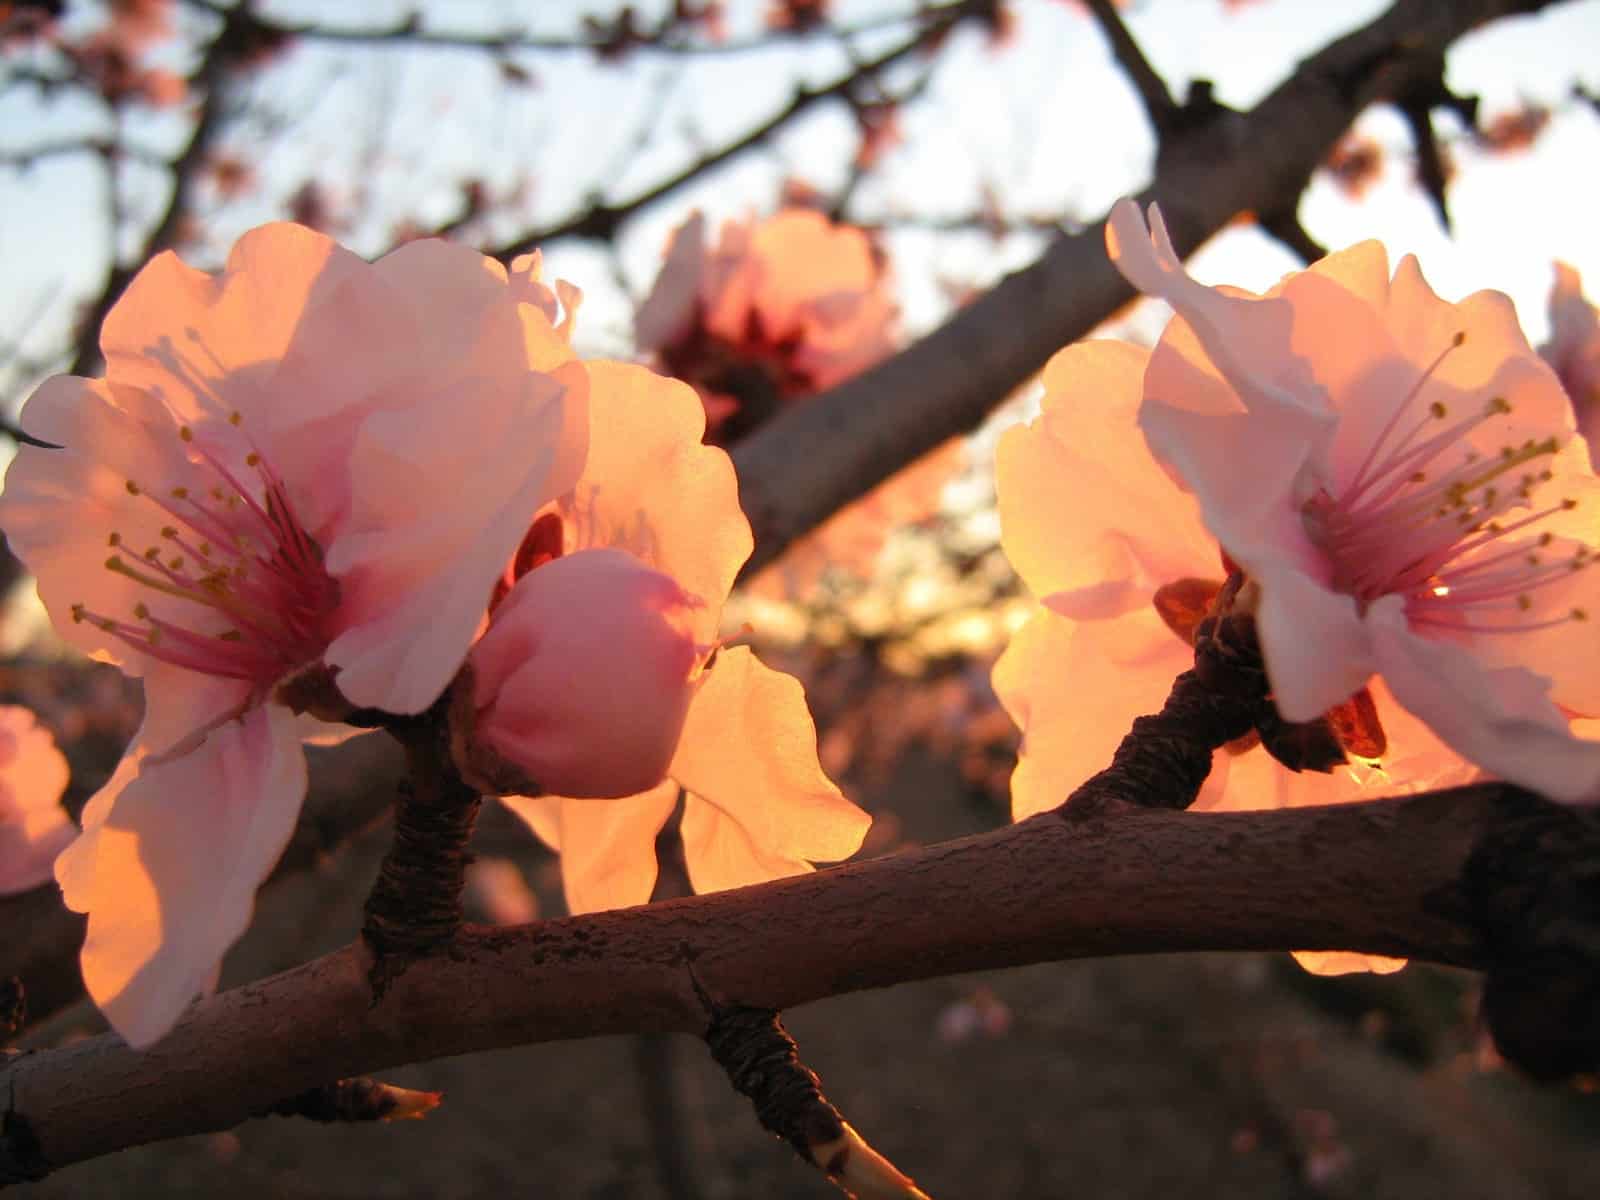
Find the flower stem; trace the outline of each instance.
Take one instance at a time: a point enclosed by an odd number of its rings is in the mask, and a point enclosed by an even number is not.
[[[452,940],[463,923],[462,897],[466,869],[473,858],[467,846],[481,802],[480,794],[460,777],[450,754],[444,703],[418,718],[392,723],[388,728],[405,749],[409,778],[401,783],[395,808],[395,836],[366,903],[363,936],[376,958],[370,977],[376,998],[405,967],[409,960],[432,952]]]
[[[737,1091],[751,1099],[762,1127],[790,1143],[799,1155],[848,1195],[859,1200],[929,1200],[928,1196],[873,1148],[848,1124],[821,1092],[819,1077],[800,1061],[798,1049],[775,1010],[738,1006],[712,1006],[711,1024],[704,1036],[713,1056]]]

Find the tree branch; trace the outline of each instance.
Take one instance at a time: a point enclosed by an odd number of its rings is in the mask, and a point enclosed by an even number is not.
[[[10,1100],[0,1158],[33,1145],[41,1162],[57,1167],[152,1140],[230,1127],[268,1105],[326,1081],[420,1060],[525,1043],[644,1031],[704,1032],[709,1018],[694,981],[721,1003],[777,1010],[852,991],[967,971],[1092,956],[1203,950],[1344,949],[1511,971],[1527,948],[1580,927],[1571,911],[1560,928],[1510,930],[1483,914],[1541,910],[1506,898],[1541,894],[1600,854],[1600,817],[1548,804],[1505,785],[1488,785],[1344,806],[1233,813],[1191,813],[1100,803],[1083,812],[1070,805],[996,832],[750,888],[506,929],[468,927],[446,953],[416,959],[375,1004],[368,979],[372,955],[361,942],[295,969],[202,1002],[160,1044],[138,1053],[110,1034],[15,1058],[0,1081]],[[1524,857],[1531,829],[1544,831],[1536,854]]]
[[[187,84],[190,91],[201,91],[203,98],[187,143],[170,165],[173,187],[165,209],[137,252],[126,264],[113,263],[100,293],[85,305],[78,325],[69,374],[89,375],[100,361],[98,341],[103,320],[136,273],[151,257],[174,244],[186,212],[194,175],[204,161],[222,118],[225,73],[234,56],[240,35],[250,22],[250,0],[245,0],[222,15],[223,24]],[[118,230],[111,231],[114,246]]]
[[[743,505],[756,533],[756,551],[745,567],[747,578],[778,557],[790,543],[892,474],[951,437],[974,429],[995,405],[1038,370],[1057,349],[1086,334],[1135,294],[1107,260],[1102,222],[1053,244],[1037,263],[1013,275],[910,348],[806,404],[791,406],[733,448]],[[1140,200],[1160,202],[1181,253],[1190,251],[1242,212],[1291,212],[1306,181],[1357,114],[1372,103],[1397,97],[1437,74],[1438,57],[1457,37],[1493,18],[1542,8],[1549,0],[1471,0],[1454,4],[1400,0],[1381,17],[1308,59],[1295,74],[1246,115],[1218,109],[1206,124],[1187,129],[1163,148],[1160,175]]]
[[[1159,141],[1164,141],[1178,132],[1183,120],[1183,112],[1125,25],[1111,0],[1087,0],[1087,6],[1109,44],[1113,56],[1126,74],[1140,97],[1147,115]]]
[[[738,138],[701,156],[671,176],[628,199],[614,203],[597,199],[585,210],[541,229],[527,231],[503,245],[483,250],[490,256],[506,261],[558,238],[573,236],[609,239],[624,220],[671,194],[713,168],[762,143],[796,119],[823,101],[846,97],[864,81],[936,41],[965,16],[986,6],[988,0],[966,0],[941,8],[939,17],[924,24],[915,35],[879,56],[862,63],[832,83],[820,88],[799,88],[786,106]]]

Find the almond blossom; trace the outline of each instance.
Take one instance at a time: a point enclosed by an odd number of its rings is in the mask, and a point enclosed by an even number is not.
[[[1107,236],[1112,258],[1136,288],[1169,301],[1177,312],[1145,370],[1139,421],[1154,455],[1195,499],[1204,525],[1259,589],[1257,625],[1275,703],[1286,721],[1313,720],[1381,677],[1396,703],[1427,724],[1443,743],[1488,772],[1570,803],[1600,802],[1600,742],[1573,737],[1567,718],[1600,714],[1600,675],[1593,670],[1595,592],[1596,481],[1569,402],[1552,372],[1530,349],[1505,295],[1481,291],[1454,305],[1435,296],[1409,255],[1391,277],[1382,245],[1366,242],[1291,275],[1264,297],[1201,285],[1186,274],[1156,210],[1148,231],[1135,205],[1124,200],[1112,212]]]
[[[705,218],[697,212],[674,233],[656,283],[635,317],[636,342],[666,373],[690,383],[702,397],[707,415],[707,441],[726,447],[769,418],[779,407],[804,400],[865,370],[895,350],[897,314],[882,267],[866,234],[807,208],[788,208],[761,222],[726,222],[714,247],[708,241]],[[762,580],[792,591],[804,587],[831,565],[862,573],[870,570],[890,530],[930,513],[946,480],[961,462],[956,442],[927,455],[838,514],[790,549],[775,572],[763,573]]]
[[[50,734],[25,707],[0,705],[0,896],[30,889],[51,880],[53,860],[75,836],[76,830],[59,802],[70,777],[67,763]]]
[[[591,362],[589,457],[577,487],[537,513],[510,573],[514,582],[469,661],[475,678],[493,681],[473,696],[487,705],[477,718],[514,733],[500,747],[506,758],[542,787],[541,771],[554,770],[572,790],[564,794],[508,795],[503,799],[561,858],[569,909],[580,912],[645,903],[658,874],[654,840],[685,793],[681,832],[690,883],[702,893],[809,871],[813,862],[846,859],[859,848],[870,820],[824,775],[817,758],[815,732],[798,680],[764,666],[747,647],[719,647],[721,609],[753,542],[727,453],[702,444],[705,415],[693,390],[638,366]],[[494,660],[517,645],[548,656],[551,670],[526,674],[510,690],[501,685],[508,670]],[[629,795],[615,796],[619,767],[627,776],[663,756],[667,761]],[[608,583],[619,590],[613,599],[596,595]],[[545,641],[572,643],[545,651]]]
[[[997,447],[996,476],[1002,547],[1031,593],[1042,601],[999,658],[992,674],[997,695],[1024,735],[1011,783],[1013,818],[1019,821],[1062,804],[1075,788],[1106,766],[1136,717],[1160,710],[1175,677],[1193,665],[1193,630],[1227,574],[1216,543],[1203,525],[1196,500],[1178,487],[1151,455],[1136,427],[1150,351],[1117,341],[1085,341],[1061,350],[1044,369],[1041,413],[1032,423],[1006,431]],[[1290,771],[1251,738],[1218,752],[1193,808],[1220,811],[1335,803],[1465,782],[1477,772],[1392,700],[1379,681],[1372,691],[1382,711],[1387,743],[1376,756],[1355,756],[1331,773]],[[1334,953],[1296,956],[1318,973],[1399,968],[1401,960]]]
[[[222,953],[248,926],[255,890],[287,844],[305,793],[304,720],[278,699],[281,684],[308,671],[329,672],[349,704],[410,715],[430,706],[457,672],[482,618],[483,600],[525,530],[527,513],[571,487],[584,463],[587,375],[547,318],[551,298],[531,257],[506,270],[473,252],[437,241],[413,242],[371,265],[306,228],[278,223],[245,234],[217,276],[194,270],[166,253],[140,271],[103,324],[104,380],[57,376],[38,388],[21,415],[29,430],[65,449],[22,447],[8,474],[0,519],[63,639],[145,681],[145,720],[113,778],[86,805],[82,834],[56,863],[67,905],[90,915],[82,962],[85,985],[113,1026],[135,1046],[160,1038],[196,993],[211,988]]]
[[[1600,452],[1600,315],[1583,294],[1581,275],[1568,264],[1557,262],[1555,266],[1555,280],[1549,296],[1548,310],[1551,329],[1550,340],[1538,351],[1559,377],[1575,409],[1578,429],[1589,440],[1591,457]]]

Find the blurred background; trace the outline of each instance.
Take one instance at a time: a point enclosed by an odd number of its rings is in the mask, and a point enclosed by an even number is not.
[[[437,0],[0,2],[0,403],[11,421],[41,378],[98,371],[97,326],[134,271],[163,249],[214,269],[243,230],[279,218],[311,224],[371,258],[415,237],[446,235],[504,260],[540,247],[546,273],[583,289],[574,340],[581,354],[642,360],[697,387],[719,445],[896,350],[1150,180],[1157,145],[1137,94],[1109,51],[1102,14],[1071,0]],[[834,1100],[871,1141],[937,1196],[1579,1196],[1600,1167],[1592,1093],[1532,1089],[1503,1070],[1477,1027],[1473,976],[1413,966],[1395,977],[1312,978],[1284,957],[1221,956],[1045,966],[835,999],[785,1017]],[[1030,604],[999,549],[990,461],[997,432],[1034,411],[1030,388],[994,395],[990,423],[889,481],[746,584],[728,613],[767,661],[805,680],[826,768],[876,819],[864,853],[876,854],[1004,825],[1017,734],[988,685],[992,662]],[[640,1037],[540,1047],[422,1065],[391,1078],[447,1093],[444,1107],[417,1124],[331,1129],[276,1118],[82,1165],[36,1187],[38,1196],[441,1197],[819,1197],[835,1193],[758,1126],[697,1043]],[[1593,164],[1600,156],[1600,0],[1568,0],[1533,18],[1501,21],[1457,42],[1430,120],[1385,107],[1361,114],[1292,213],[1230,226],[1192,261],[1200,278],[1262,289],[1312,256],[1369,236],[1418,256],[1432,285],[1450,299],[1489,286],[1511,294],[1531,342],[1546,340],[1555,261],[1600,280]],[[379,737],[316,752],[308,814],[224,982],[282,969],[355,936],[399,765]],[[1384,11],[1375,0],[1132,0],[1118,14],[1177,99],[1205,80],[1220,103],[1248,109],[1316,51]],[[5,556],[0,700],[32,708],[69,756],[71,812],[108,777],[140,714],[136,689],[59,647],[15,560]],[[25,980],[35,1045],[93,1028],[71,961],[80,928],[49,886],[0,901],[0,973]],[[563,911],[558,862],[503,810],[490,809],[477,835],[476,918],[516,922]],[[1150,303],[1113,315],[1103,333],[1151,342],[1167,313]],[[664,836],[662,895],[682,885]]]

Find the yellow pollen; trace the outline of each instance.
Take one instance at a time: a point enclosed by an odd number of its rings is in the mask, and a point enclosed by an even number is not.
[[[259,465],[260,461],[260,455],[254,452],[252,452],[246,456],[246,465],[253,468]]]
[[[125,485],[126,490],[131,495],[137,496],[141,494],[141,490],[138,484],[131,480],[126,480]]]
[[[1576,621],[1582,622],[1588,620],[1588,614],[1586,609],[1580,608],[1575,608],[1571,610],[1571,618]]]
[[[202,557],[208,556],[211,552],[212,548],[209,542],[202,541],[197,548]]]
[[[1466,339],[1466,335],[1465,331],[1459,331],[1453,336],[1452,343],[1453,348],[1458,348],[1463,345]]]
[[[74,603],[71,607],[71,616],[74,623],[80,623],[84,620],[85,614],[85,610],[82,603]]]
[[[185,561],[182,556],[176,556],[168,561],[168,568],[174,571],[181,571],[184,565]]]
[[[242,420],[242,415],[236,410],[229,413],[228,421],[231,425],[238,426]]]
[[[178,531],[175,527],[168,525],[161,528],[160,534],[163,538],[172,539],[178,537]]]
[[[1487,409],[1488,413],[1504,415],[1508,414],[1512,411],[1512,407],[1508,401],[1503,397],[1494,397],[1489,402]]]
[[[1449,595],[1451,590],[1449,586],[1444,584],[1433,585],[1431,589],[1432,594],[1436,597],[1443,597]]]
[[[1448,411],[1446,407],[1442,402],[1434,401],[1429,406],[1429,411],[1432,416],[1437,419],[1442,419],[1447,416]]]
[[[1525,592],[1517,596],[1516,601],[1518,609],[1525,612],[1531,609],[1532,605],[1531,599]]]
[[[1553,540],[1553,533],[1546,531],[1540,534],[1539,543],[1540,546],[1549,546]]]
[[[171,496],[176,499],[182,500],[188,498],[189,493],[187,487],[179,486],[171,489]]]
[[[1527,563],[1532,566],[1537,566],[1540,564],[1541,560],[1540,556],[1536,553],[1531,553],[1526,556]]]
[[[1576,499],[1566,498],[1561,501],[1561,506],[1564,511],[1571,511],[1577,507],[1577,503]]]
[[[133,613],[136,618],[142,620],[148,619],[150,614],[147,606],[142,601],[134,606]]]
[[[1418,471],[1409,476],[1410,482],[1419,483],[1426,481],[1426,473],[1422,471]]]
[[[186,425],[179,426],[179,438],[185,442],[192,442],[194,436],[191,428]]]
[[[113,530],[108,537],[108,546],[115,548],[121,546],[121,534]]]

